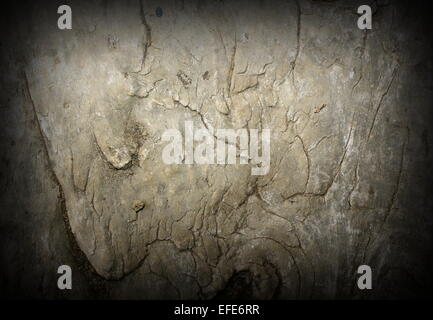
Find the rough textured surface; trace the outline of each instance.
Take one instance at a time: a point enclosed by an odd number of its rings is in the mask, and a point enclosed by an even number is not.
[[[432,293],[432,201],[427,188],[432,168],[431,131],[433,68],[428,21],[419,17],[420,9],[402,2],[373,2],[373,31],[361,31],[356,27],[358,1],[298,1],[236,3],[215,1],[183,2],[72,2],[73,30],[57,30],[57,3],[31,7],[10,14],[1,48],[2,65],[1,136],[1,294],[16,297],[82,298],[386,298],[421,297]],[[162,161],[162,131],[175,127],[182,131],[185,120],[192,120],[196,128],[271,128],[271,165],[268,175],[252,177],[250,165],[165,165]],[[73,268],[74,290],[66,292],[56,290],[57,266],[67,264]],[[373,267],[373,290],[367,292],[356,289],[357,269],[363,263]],[[159,6],[163,10],[160,17],[154,13]]]

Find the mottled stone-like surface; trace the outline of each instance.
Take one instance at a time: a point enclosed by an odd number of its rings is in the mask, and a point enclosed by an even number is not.
[[[14,297],[82,298],[281,298],[388,298],[421,297],[432,293],[432,202],[428,188],[432,166],[432,114],[433,62],[431,52],[431,31],[421,9],[409,3],[373,1],[373,30],[361,31],[356,26],[358,1],[291,1],[266,2],[176,1],[71,2],[74,29],[65,32],[57,29],[57,3],[34,5],[24,10],[12,10],[2,31],[1,169],[1,294]],[[184,122],[190,120],[196,128],[271,129],[271,163],[268,175],[251,176],[251,165],[165,165],[162,160],[162,131],[173,128],[183,131]],[[56,289],[58,265],[69,264],[73,271],[73,291],[63,292]],[[373,268],[373,290],[359,291],[356,285],[358,266],[366,263]]]

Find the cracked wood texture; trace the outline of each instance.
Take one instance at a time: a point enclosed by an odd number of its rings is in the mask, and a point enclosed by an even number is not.
[[[361,299],[423,297],[432,293],[432,201],[428,187],[432,165],[432,79],[431,30],[423,9],[409,2],[392,1],[195,1],[136,1],[69,1],[73,14],[73,30],[58,30],[57,2],[19,6],[7,13],[2,30],[1,123],[1,296],[24,298],[88,298],[195,299],[228,298],[293,299],[342,298]],[[184,121],[193,121],[196,128],[271,129],[271,163],[268,175],[252,176],[250,165],[167,165],[162,162],[162,131],[174,128],[183,131]],[[73,271],[73,291],[61,291],[56,288],[58,265],[69,264]],[[373,10],[373,30],[357,29],[357,7],[368,2]],[[357,268],[364,263],[373,269],[373,290],[357,290]]]

